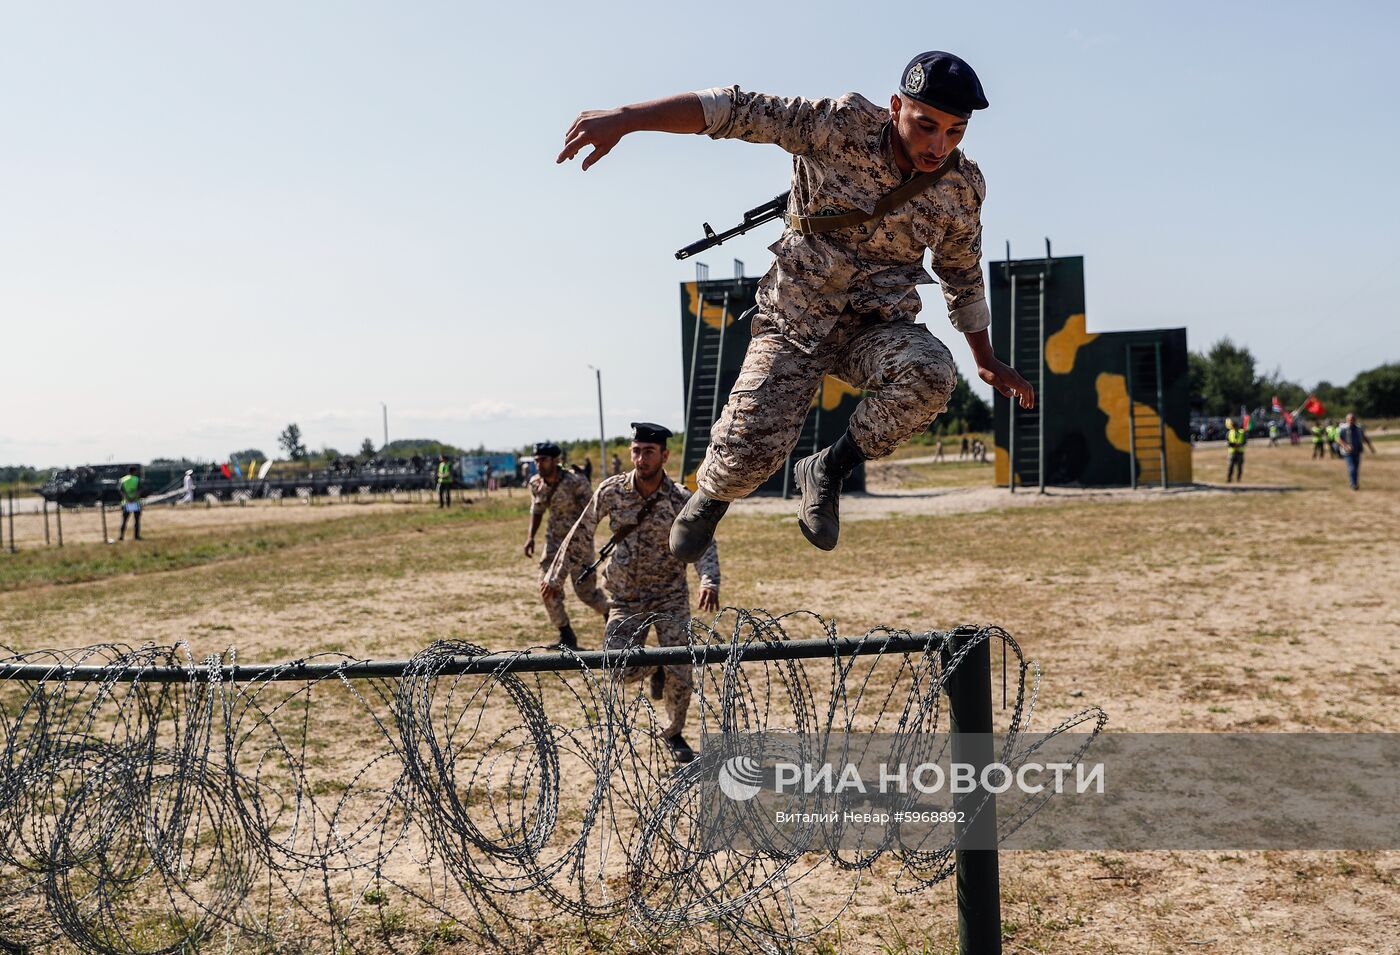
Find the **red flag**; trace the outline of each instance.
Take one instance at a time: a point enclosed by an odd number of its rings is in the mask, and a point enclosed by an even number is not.
[[[231,471],[228,463],[221,464],[221,470],[224,476],[227,480],[232,478]]]
[[[1276,395],[1272,397],[1272,411],[1276,413],[1282,413],[1284,409],[1281,404],[1278,397]]]
[[[1312,415],[1320,417],[1326,414],[1325,406],[1319,401],[1315,395],[1310,395],[1303,406],[1303,410]]]

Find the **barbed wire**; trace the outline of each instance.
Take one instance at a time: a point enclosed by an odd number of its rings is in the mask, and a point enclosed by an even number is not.
[[[930,633],[920,653],[884,653],[883,640],[910,632],[880,627],[859,638],[860,653],[840,656],[835,624],[814,614],[727,609],[708,624],[688,623],[696,684],[690,723],[700,738],[702,759],[678,767],[660,736],[668,718],[612,668],[518,673],[506,661],[487,674],[453,673],[452,663],[488,656],[488,648],[461,641],[438,641],[412,657],[399,677],[350,678],[342,669],[296,683],[278,679],[305,664],[353,665],[357,658],[322,652],[237,684],[224,678],[237,653],[196,660],[188,646],[104,644],[75,650],[0,651],[0,673],[15,665],[47,667],[39,679],[0,681],[0,949],[15,952],[63,943],[100,955],[164,954],[216,938],[275,946],[288,938],[325,938],[325,949],[372,951],[378,938],[417,929],[482,947],[530,948],[562,933],[607,925],[612,937],[702,947],[784,952],[830,928],[873,876],[900,892],[922,892],[951,875],[958,835],[947,826],[912,846],[887,839],[855,849],[769,841],[746,852],[707,841],[715,790],[712,746],[757,734],[820,742],[876,732],[910,757],[936,759],[947,740],[947,679],[979,643],[999,644],[1015,675],[1000,761],[1013,766],[1035,750],[1026,740],[1040,673],[1000,627],[980,628],[945,660],[943,634]],[[825,639],[833,651],[821,659],[740,661],[745,649],[801,638]],[[1051,735],[1086,726],[1091,740],[1107,719],[1092,707],[1049,729]],[[1025,823],[1039,805],[1030,802],[1000,822],[1003,837]],[[720,644],[733,650],[724,662],[700,666],[700,648]],[[157,683],[142,676],[175,665],[190,679]],[[804,897],[820,895],[825,918],[815,923]],[[101,667],[95,680],[73,680],[74,666]]]

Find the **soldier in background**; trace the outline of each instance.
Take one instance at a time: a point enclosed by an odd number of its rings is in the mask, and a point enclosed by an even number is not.
[[[632,470],[603,480],[580,516],[541,584],[542,595],[560,592],[565,578],[576,574],[583,565],[569,545],[575,540],[592,541],[598,522],[607,516],[612,532],[612,556],[603,571],[603,585],[609,596],[606,646],[614,651],[642,644],[653,627],[662,646],[684,646],[688,643],[689,597],[686,565],[669,552],[669,528],[691,494],[666,475],[668,429],[648,422],[633,422]],[[652,673],[651,695],[665,702],[667,721],[662,735],[675,760],[682,763],[694,760],[695,753],[682,736],[693,688],[690,664],[661,667]],[[717,549],[712,540],[699,561],[700,593],[697,605],[701,611],[716,611],[719,605],[720,570]],[[630,684],[644,675],[640,667],[627,669],[622,676]]]
[[[586,479],[559,465],[561,448],[550,441],[535,444],[536,473],[530,477],[528,484],[531,500],[529,532],[523,550],[525,557],[534,556],[536,536],[545,514],[549,513],[544,554],[539,563],[541,585],[562,544],[589,501],[590,487]],[[578,646],[564,603],[562,590],[547,592],[542,588],[541,593],[549,621],[559,630],[559,646],[573,649]],[[575,593],[581,601],[606,619],[608,612],[607,600],[595,576],[574,585]],[[591,562],[593,553],[593,539],[591,534],[574,542],[584,563]]]
[[[617,475],[622,473],[622,462],[619,456],[615,453],[611,458],[609,475]]]
[[[121,500],[122,514],[118,540],[123,540],[129,518],[134,517],[134,540],[141,540],[141,511],[139,467],[131,465],[127,474],[118,481],[118,488]]]
[[[696,476],[698,488],[672,528],[671,551],[690,562],[703,555],[731,501],[748,496],[785,462],[796,444],[812,398],[824,375],[831,374],[867,391],[851,417],[848,430],[830,446],[796,463],[793,477],[802,494],[798,523],[811,544],[828,551],[839,541],[839,492],[844,478],[865,460],[886,456],[945,410],[957,373],[950,351],[915,319],[921,307],[917,286],[932,282],[922,264],[927,249],[942,286],[950,322],[965,335],[983,381],[1030,409],[1035,395],[1027,380],[995,356],[987,332],[990,320],[981,267],[981,207],[986,185],[977,165],[956,151],[973,111],[988,107],[978,77],[966,62],[946,52],[930,51],[909,62],[887,109],[853,93],[833,99],[782,98],[727,86],[614,109],[584,112],[574,121],[557,161],[563,162],[592,146],[581,167],[587,170],[629,133],[647,130],[776,144],[794,156],[788,227],[774,247],[776,262],[760,283],[749,348]],[[883,216],[872,212],[882,200],[887,202]]]

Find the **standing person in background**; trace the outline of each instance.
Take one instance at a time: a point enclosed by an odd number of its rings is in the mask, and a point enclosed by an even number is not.
[[[436,472],[436,485],[438,496],[438,508],[449,508],[451,503],[452,469],[447,454],[441,454]]]
[[[970,454],[970,443],[969,438],[965,433],[961,439],[959,456],[959,460],[965,459]]]
[[[615,453],[611,459],[609,472],[610,476],[622,473],[622,462],[619,456]]]
[[[1242,482],[1245,446],[1247,442],[1247,434],[1243,428],[1236,428],[1233,419],[1227,418],[1225,422],[1228,453],[1227,483],[1230,483],[1233,477]]]
[[[938,462],[943,462],[945,459],[944,442],[941,437],[936,440],[935,447],[934,460]]]
[[[549,515],[544,553],[539,563],[539,583],[543,584],[547,572],[554,562],[560,547],[591,498],[589,483],[580,475],[558,465],[562,449],[552,442],[540,442],[535,445],[536,472],[528,481],[531,500],[529,532],[523,550],[525,557],[534,556],[536,536],[546,511]],[[576,649],[578,645],[564,602],[562,588],[549,592],[541,588],[541,595],[549,620],[558,630],[560,647]],[[607,598],[600,588],[596,574],[572,585],[576,594],[583,603],[605,618],[608,612]],[[593,537],[588,536],[586,540],[581,537],[572,544],[578,551],[575,562],[585,565],[593,561]]]
[[[118,540],[124,539],[128,519],[134,516],[134,540],[141,540],[141,505],[139,489],[140,482],[138,466],[131,466],[127,474],[117,482],[121,501],[122,515]]]
[[[1338,434],[1341,428],[1329,420],[1326,426],[1325,431],[1327,443],[1332,457],[1337,458],[1341,458],[1341,453],[1338,444]]]
[[[1311,457],[1314,459],[1326,457],[1325,442],[1325,431],[1323,425],[1319,422],[1314,422],[1311,428],[1311,432],[1313,444],[1313,449]]]
[[[1269,444],[1270,447],[1276,447],[1278,444],[1278,437],[1279,431],[1277,421],[1271,421],[1268,426]]]
[[[1344,425],[1339,429],[1338,438],[1347,467],[1351,489],[1355,491],[1359,489],[1359,464],[1364,445],[1374,454],[1375,448],[1362,426],[1357,422],[1355,413],[1348,413]]]
[[[593,473],[593,466],[591,462],[591,457],[585,457],[585,459],[583,467],[584,475],[591,484]]]
[[[187,469],[184,474],[183,481],[183,493],[181,499],[181,503],[192,503],[194,500],[194,478],[192,469]]]

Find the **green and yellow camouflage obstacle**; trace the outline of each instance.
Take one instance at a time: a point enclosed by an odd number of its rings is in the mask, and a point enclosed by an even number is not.
[[[685,486],[695,490],[695,473],[705,453],[712,424],[716,421],[738,377],[751,336],[750,319],[759,279],[738,277],[681,283],[680,290],[684,403],[686,413],[682,467]],[[814,396],[797,444],[784,467],[759,487],[757,493],[787,493],[790,485],[792,463],[833,443],[843,432],[862,395],[859,390],[834,376],[826,376]],[[866,485],[863,465],[845,480],[846,491],[863,491]]]
[[[995,395],[995,482],[1007,486],[1014,471],[1016,488],[1058,485],[1100,486],[1191,483],[1190,419],[1186,328],[1101,332],[1087,331],[1083,257],[1047,257],[989,263],[993,347],[1037,388],[1037,407],[1032,411],[1012,407],[1008,399]]]

